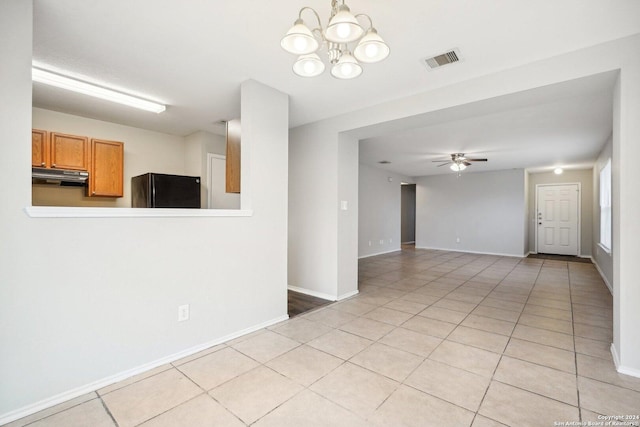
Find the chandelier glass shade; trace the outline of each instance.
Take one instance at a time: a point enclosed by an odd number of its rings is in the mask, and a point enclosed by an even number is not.
[[[302,55],[298,58],[298,60],[294,63],[293,68],[294,73],[300,76],[305,77],[311,77],[316,76],[322,73],[325,69],[325,65],[317,54],[313,53],[312,54]]]
[[[319,49],[319,44],[309,29],[304,23],[302,19],[298,19],[282,40],[280,45],[287,51],[299,55],[303,55],[312,53]]]
[[[363,69],[360,63],[375,63],[383,60],[390,54],[390,49],[374,28],[370,16],[363,14],[353,15],[344,1],[339,6],[337,0],[331,0],[331,13],[326,28],[323,28],[320,17],[316,11],[309,7],[303,7],[300,11],[297,19],[281,41],[282,48],[288,52],[299,56],[293,66],[294,74],[304,77],[312,77],[322,74],[325,68],[325,64],[317,53],[321,49],[326,49],[328,59],[331,65],[331,74],[335,77],[341,79],[349,79],[357,77],[362,73]],[[317,22],[317,27],[310,29],[301,18],[304,11],[310,11],[315,15]],[[368,21],[368,26],[363,27],[357,19],[362,17]]]
[[[331,69],[331,73],[334,77],[342,79],[347,79],[354,78],[358,76],[362,73],[362,68],[355,58],[347,51],[340,56],[340,58],[338,61]]]
[[[361,37],[364,31],[358,22],[356,17],[351,13],[349,8],[344,3],[338,7],[337,12],[330,20],[328,25],[324,33],[325,38],[330,41],[338,43],[347,43],[356,41]]]
[[[378,34],[374,28],[371,28],[360,41],[354,51],[354,55],[360,62],[367,63],[373,63],[378,62],[384,59],[389,55],[390,49]]]

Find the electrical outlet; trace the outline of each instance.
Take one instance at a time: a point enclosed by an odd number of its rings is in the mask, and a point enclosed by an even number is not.
[[[456,239],[456,243],[460,243],[460,239],[458,236]]]
[[[368,242],[368,246],[372,246],[372,242],[370,239]]]
[[[384,244],[384,240],[382,239],[380,239],[379,242],[380,245],[383,245]]]
[[[189,306],[190,305],[186,304],[178,307],[178,322],[189,320]]]

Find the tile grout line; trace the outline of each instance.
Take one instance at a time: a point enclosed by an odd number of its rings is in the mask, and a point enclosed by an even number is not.
[[[577,399],[578,411],[579,420],[583,421],[582,409],[581,405],[580,396],[579,384],[578,361],[577,352],[575,342],[575,322],[573,310],[574,309],[573,305],[572,284],[571,275],[571,271],[567,263],[567,272],[569,283],[569,295],[571,311],[571,324],[573,335],[574,358],[576,371],[575,376],[576,395]]]
[[[102,396],[98,396],[103,407],[106,412],[113,422],[116,427],[119,427],[119,423],[117,421],[109,408],[102,398]]]
[[[462,321],[458,323],[454,329],[444,338],[439,337],[435,337],[442,341],[424,358],[422,362],[407,375],[403,381],[399,382],[400,384],[426,394],[430,396],[448,403],[453,405],[466,411],[473,412],[474,414],[470,423],[473,424],[483,400],[484,400],[484,395],[481,401],[478,406],[478,410],[474,412],[455,403],[447,400],[440,397],[416,388],[408,384],[406,384],[406,380],[429,358],[436,351],[453,331],[471,314],[472,311],[468,313]],[[488,265],[473,276],[468,279],[464,281],[459,285],[454,288],[449,292],[441,297],[436,301],[432,304],[428,305],[425,309],[430,307],[447,296],[467,283],[474,277],[486,270],[498,262],[499,262],[499,258],[492,263]],[[491,291],[484,296],[476,305],[477,308],[483,300],[487,298],[490,293],[504,281],[506,277],[514,271],[519,263],[518,263],[513,266],[505,276],[491,288]],[[390,393],[378,407],[376,410],[380,407],[390,398],[393,393],[394,392]],[[408,321],[417,316],[419,316],[419,313],[416,313],[413,317],[407,320]],[[462,266],[460,267],[468,265],[475,261],[470,261]],[[438,279],[433,280],[427,283],[423,286],[427,286],[430,283]],[[446,273],[438,277],[439,278],[446,276]],[[485,395],[488,390],[488,386],[485,391]],[[400,326],[407,322],[405,320]],[[450,366],[452,365],[449,365],[445,363],[445,365]],[[459,369],[461,368],[453,367]],[[466,370],[462,369],[467,372]],[[496,367],[497,370],[497,364]]]
[[[464,408],[454,403],[441,398],[442,397],[435,396],[429,393],[427,393],[421,390],[416,389],[410,385],[406,384],[405,382],[428,358],[442,343],[446,338],[435,337],[442,341],[428,353],[430,354],[424,357],[420,356],[422,360],[402,381],[398,381],[394,379],[380,373],[359,365],[357,364],[353,364],[375,374],[380,375],[393,381],[398,384],[390,394],[383,399],[383,401],[379,403],[375,409],[373,410],[372,414],[380,408],[399,388],[401,386],[405,386],[417,390],[422,393],[424,393],[439,400],[446,402],[464,410],[469,411],[467,408]],[[397,327],[391,330],[375,341],[372,340],[372,343],[351,357],[342,364],[346,364],[347,362],[354,363],[349,361],[364,351],[369,348],[375,343],[379,343],[380,340],[399,327],[400,327],[405,323],[420,314],[416,313],[410,318],[406,321],[399,325],[392,325]],[[471,279],[468,279],[453,289],[448,293],[450,293],[462,286],[462,285],[466,283]],[[476,275],[485,270],[497,262],[499,262],[497,258],[493,263],[489,265],[476,274]],[[425,283],[423,286],[426,286],[433,281],[437,280],[437,278],[433,280]],[[439,278],[443,277],[449,273],[445,273],[437,277]],[[446,297],[447,293],[439,299],[436,302]],[[369,312],[360,315],[358,318],[362,318],[362,317]],[[501,282],[499,282],[491,289],[494,289]],[[462,265],[468,265],[474,261],[470,261],[470,262]],[[427,305],[427,308],[436,303],[434,302],[433,304]],[[348,408],[344,408],[351,412]],[[390,283],[396,283],[398,281]],[[346,331],[342,332],[350,333]],[[412,352],[408,354],[413,354]],[[354,414],[357,416],[359,414]],[[516,267],[514,267],[511,271]],[[408,292],[410,293],[414,291]],[[451,270],[454,271],[456,270]],[[399,279],[402,280],[404,279]],[[385,344],[380,344],[383,345]],[[396,347],[391,347],[394,348]]]
[[[494,381],[499,382],[498,380],[494,378],[500,364],[504,356],[504,353],[507,349],[512,339],[513,331],[509,337],[501,355],[500,356],[498,362],[495,367],[486,389],[478,406],[478,408],[474,416],[474,422],[477,415],[485,416],[479,413],[481,409],[492,382]],[[535,285],[539,278],[543,267],[543,263],[541,263],[537,273],[536,278],[528,294],[524,304],[523,308],[515,322],[516,327],[524,310],[526,304],[530,297]],[[515,325],[514,328],[515,331]]]

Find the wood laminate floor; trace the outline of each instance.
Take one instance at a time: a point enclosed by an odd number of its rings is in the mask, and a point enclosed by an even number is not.
[[[309,311],[324,305],[331,303],[332,301],[327,300],[319,298],[296,292],[289,290],[288,293],[288,313],[291,318],[305,312]]]

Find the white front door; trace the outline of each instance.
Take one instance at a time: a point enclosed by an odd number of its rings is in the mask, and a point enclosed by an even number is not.
[[[537,196],[537,211],[536,216],[537,238],[537,253],[572,255],[578,255],[579,229],[579,201],[580,197],[578,184],[562,184],[560,185],[540,185],[536,186]]]

